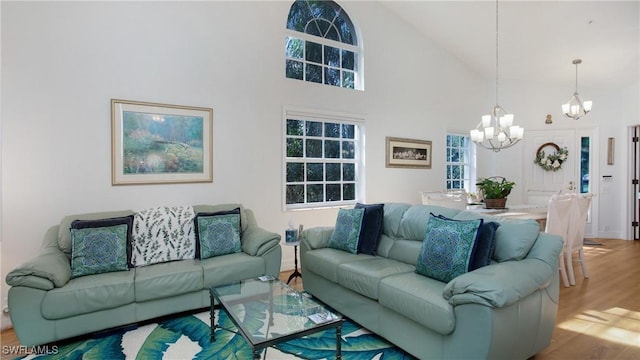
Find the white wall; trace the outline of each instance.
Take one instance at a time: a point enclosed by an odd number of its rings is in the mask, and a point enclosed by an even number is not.
[[[283,104],[366,114],[366,202],[419,202],[419,190],[441,188],[444,181],[444,130],[474,118],[488,107],[477,95],[485,92],[485,83],[452,58],[374,2],[350,2],[343,4],[361,31],[365,54],[365,92],[359,92],[284,79],[284,28],[290,2],[255,2],[132,3],[116,2],[2,2],[2,77],[1,81],[2,199],[2,279],[10,269],[36,254],[46,229],[68,214],[121,209],[139,209],[161,205],[238,202],[255,211],[260,226],[282,233],[290,219],[307,227],[334,224],[336,209],[292,212],[281,212],[281,115]],[[214,108],[214,183],[115,187],[111,185],[110,98],[209,107]],[[433,170],[386,169],[384,155],[385,135],[433,140]],[[293,268],[292,248],[284,248],[283,269]],[[4,306],[8,286],[2,281],[2,302]]]

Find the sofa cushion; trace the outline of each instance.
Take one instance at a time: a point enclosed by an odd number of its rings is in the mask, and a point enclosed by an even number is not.
[[[379,290],[379,303],[384,306],[442,335],[449,335],[455,328],[455,318],[453,307],[442,295],[446,284],[437,280],[420,275],[414,272],[388,276],[381,280]]]
[[[206,259],[213,256],[217,256],[241,252],[242,250],[240,236],[240,231],[241,227],[240,220],[240,208],[229,211],[225,211],[214,213],[201,213],[197,214],[195,219],[196,245],[196,258]]]
[[[41,309],[43,317],[50,320],[67,318],[73,316],[107,309],[116,308],[134,302],[134,270],[113,272],[75,278],[70,280],[64,287],[54,288],[46,293],[42,302]]]
[[[140,302],[164,298],[201,290],[203,289],[203,271],[198,261],[194,260],[183,260],[156,264],[148,266],[136,268],[135,285],[135,301]]]
[[[376,255],[376,250],[379,239],[382,233],[383,220],[384,216],[384,204],[365,204],[357,203],[355,207],[357,209],[364,208],[364,213],[358,246],[358,252],[371,255]]]
[[[339,209],[334,231],[329,240],[328,247],[353,253],[357,253],[358,245],[364,213],[364,209]]]
[[[71,225],[72,248],[71,259],[71,265],[72,277],[76,277],[114,271],[125,271],[130,267],[131,251],[130,243],[133,215],[125,217],[97,220],[75,220]]]
[[[193,208],[189,206],[162,206],[142,210],[135,214],[134,225],[132,236],[133,249],[132,262],[133,266],[142,266],[176,260],[195,259],[195,234],[193,220],[195,216]]]
[[[332,282],[337,283],[338,281],[338,277],[339,265],[352,262],[375,258],[373,256],[364,254],[354,254],[343,251],[330,248],[323,248],[305,252],[303,261],[305,268],[315,273]]]
[[[495,239],[496,245],[493,259],[499,262],[514,260],[521,260],[525,258],[535,242],[540,232],[540,226],[538,222],[534,220],[507,220],[500,222],[501,226],[496,231]]]
[[[423,244],[417,262],[416,269],[418,273],[444,282],[448,282],[458,276],[469,271],[476,246],[476,241],[483,219],[476,220],[460,221],[440,218],[431,214],[429,219]]]
[[[443,215],[450,218],[456,215],[459,211],[459,210],[430,205],[413,205],[403,215],[399,231],[399,238],[410,240],[422,241],[423,240],[430,214]]]
[[[374,258],[359,261],[345,263],[338,266],[338,283],[342,286],[369,298],[376,300],[378,299],[378,292],[380,281],[387,276],[400,273],[411,272],[415,270],[414,266],[390,259],[378,257]]]
[[[383,229],[383,233],[393,238],[398,238],[401,221],[403,217],[405,211],[411,207],[407,204],[395,203],[385,203],[384,208]]]
[[[79,214],[65,216],[61,221],[58,230],[58,246],[60,250],[67,254],[71,254],[72,246],[70,228],[71,230],[71,223],[76,220],[97,220],[102,219],[123,217],[135,214],[130,210],[126,210],[122,211],[98,212],[93,213]]]
[[[212,286],[224,284],[260,276],[265,274],[266,268],[266,264],[264,258],[260,257],[251,256],[245,253],[241,252],[201,260],[201,265],[204,271],[204,288],[207,289]]]

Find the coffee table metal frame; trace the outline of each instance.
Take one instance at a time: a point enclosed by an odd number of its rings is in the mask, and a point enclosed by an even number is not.
[[[289,288],[286,290],[303,297],[301,293],[276,279],[267,282],[270,287],[270,291],[266,293],[247,296],[234,299],[227,298],[223,293],[225,288],[231,286],[256,285],[264,282],[257,279],[250,279],[226,285],[209,287],[210,292],[211,304],[210,308],[211,330],[211,342],[215,342],[215,329],[219,328],[224,330],[231,331],[216,324],[214,311],[217,303],[228,314],[238,331],[251,347],[254,359],[260,359],[260,351],[267,348],[283,342],[302,337],[331,328],[336,328],[336,359],[341,359],[341,332],[343,319],[341,315],[337,314],[329,309],[323,304],[311,299],[307,298],[307,300],[316,303],[318,307],[329,313],[336,315],[336,319],[317,324],[313,323],[310,327],[304,327],[287,334],[277,336],[260,341],[254,342],[248,330],[244,328],[241,319],[236,318],[237,314],[229,308],[233,305],[255,301],[264,301],[267,296],[270,303],[269,313],[270,312],[269,320],[273,325],[273,290],[275,286]]]

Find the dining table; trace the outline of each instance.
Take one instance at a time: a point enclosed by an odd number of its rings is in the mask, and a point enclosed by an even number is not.
[[[492,209],[485,208],[483,203],[475,203],[467,205],[467,210],[493,216],[506,219],[533,219],[539,223],[541,231],[544,231],[546,226],[547,210],[547,206],[531,204],[522,204],[510,205],[503,209]]]

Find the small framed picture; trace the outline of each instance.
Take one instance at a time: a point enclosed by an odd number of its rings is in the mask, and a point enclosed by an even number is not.
[[[407,168],[416,168],[431,169],[432,149],[432,142],[427,140],[420,140],[400,138],[390,137],[386,137],[386,167]]]
[[[212,147],[213,109],[208,108],[162,104],[112,99],[111,103],[112,119],[112,185],[210,182],[213,180]]]

